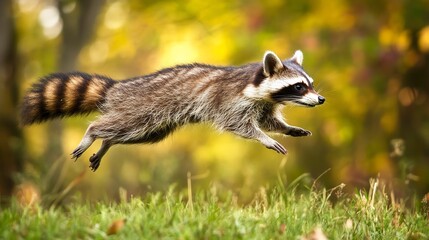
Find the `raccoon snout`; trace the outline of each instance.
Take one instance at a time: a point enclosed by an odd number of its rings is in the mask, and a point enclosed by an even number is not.
[[[323,104],[325,102],[325,98],[324,97],[319,95],[318,98],[318,100],[319,104]]]

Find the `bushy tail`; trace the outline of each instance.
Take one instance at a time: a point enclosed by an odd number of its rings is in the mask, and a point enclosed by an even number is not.
[[[107,77],[98,75],[93,75],[77,72],[71,73],[55,73],[42,78],[39,82],[34,84],[24,98],[21,108],[21,124],[26,125],[45,121],[50,119],[84,113],[88,113],[98,109],[98,107],[104,100],[107,90],[114,85],[116,81]]]

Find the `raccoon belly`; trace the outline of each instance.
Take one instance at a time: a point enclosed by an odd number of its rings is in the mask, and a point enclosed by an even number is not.
[[[175,125],[171,125],[167,126],[164,126],[166,127],[156,129],[149,132],[143,133],[143,134],[136,137],[126,139],[121,143],[128,144],[149,143],[155,143],[160,141],[166,137],[176,129],[178,127]]]

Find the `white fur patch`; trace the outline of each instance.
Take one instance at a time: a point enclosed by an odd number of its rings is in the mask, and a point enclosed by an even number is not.
[[[265,99],[269,98],[270,94],[274,93],[284,88],[301,82],[307,85],[307,81],[304,77],[298,76],[300,77],[286,78],[281,78],[275,79],[277,78],[270,79],[268,78],[263,80],[260,85],[256,87],[252,84],[249,84],[243,91],[244,95],[248,97],[253,98]]]
[[[319,95],[317,93],[313,92],[310,91],[299,99],[300,102],[310,105],[318,105],[319,103]]]

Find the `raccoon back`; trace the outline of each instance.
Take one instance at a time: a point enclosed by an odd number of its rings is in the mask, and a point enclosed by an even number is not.
[[[45,121],[50,119],[79,114],[88,113],[97,110],[104,101],[107,90],[113,86],[117,81],[104,76],[94,75],[78,72],[71,73],[56,73],[43,77],[39,82],[35,83],[25,95],[21,108],[21,124],[26,125]]]

